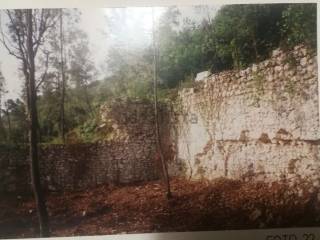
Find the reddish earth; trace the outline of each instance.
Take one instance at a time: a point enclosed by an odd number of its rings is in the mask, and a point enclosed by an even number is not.
[[[193,182],[180,179],[175,179],[171,181],[174,198],[166,200],[161,182],[157,181],[128,186],[101,186],[84,192],[62,193],[49,193],[47,198],[52,232],[53,236],[93,235],[104,234],[131,233],[159,232],[170,231],[188,231],[211,230],[287,227],[320,226],[320,206],[317,191],[309,192],[310,186],[300,186],[301,190],[293,191],[286,184],[275,183],[271,184],[261,183],[253,183],[222,179],[211,182]],[[34,204],[31,197],[1,196],[0,203],[0,238],[37,237],[37,221]]]

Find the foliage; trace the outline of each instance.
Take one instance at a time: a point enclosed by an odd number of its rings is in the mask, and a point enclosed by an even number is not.
[[[281,30],[283,37],[283,44],[291,48],[298,44],[304,43],[308,45],[313,48],[316,48],[317,30],[317,11],[316,4],[293,4],[289,6],[283,11],[282,15]]]
[[[184,21],[183,26],[177,29],[175,20],[180,13],[168,10],[166,18],[172,21],[163,21],[160,25],[159,29],[160,67],[160,75],[163,79],[167,87],[175,87],[189,75],[210,69],[213,73],[228,69],[240,69],[246,67],[250,64],[267,58],[272,50],[281,46],[293,46],[300,43],[304,43],[314,48],[316,44],[316,4],[250,4],[246,5],[229,5],[223,6],[213,18],[205,19],[199,24],[196,24],[187,19]]]
[[[65,51],[64,58],[68,60],[64,63],[64,67],[66,79],[64,90],[63,90],[61,70],[60,37],[58,26],[56,26],[55,32],[49,42],[49,68],[40,89],[41,94],[38,99],[39,121],[41,136],[41,141],[45,142],[50,141],[59,142],[58,138],[61,134],[61,123],[66,131],[71,131],[78,126],[84,123],[93,113],[95,109],[92,103],[95,93],[91,93],[89,87],[95,77],[96,71],[91,55],[89,47],[89,42],[87,34],[79,28],[78,24],[79,20],[79,13],[75,10],[63,10],[64,27],[63,42]],[[62,123],[62,103],[63,91],[65,92],[64,101],[64,123]]]
[[[121,48],[112,48],[109,54],[108,61],[108,67],[112,73],[111,77],[106,78],[104,84],[109,86],[112,96],[133,98],[148,99],[152,97],[152,84],[153,68],[152,61],[150,58],[149,48],[148,50],[142,52],[130,50],[126,50]]]
[[[314,50],[316,46],[316,4],[252,4],[228,5],[222,6],[217,13],[208,7],[193,7],[195,12],[204,11],[202,21],[196,22],[184,17],[182,10],[176,7],[169,7],[163,14],[156,25],[155,43],[157,50],[159,67],[158,72],[159,86],[158,93],[159,101],[164,102],[174,97],[179,88],[193,87],[196,74],[202,71],[209,70],[213,73],[229,69],[240,69],[267,58],[273,49],[280,47],[289,49],[298,44],[305,44]],[[77,10],[63,10],[64,24],[65,73],[66,77],[65,100],[65,128],[68,133],[69,138],[75,141],[95,141],[101,137],[96,129],[99,124],[98,113],[101,104],[115,97],[152,100],[153,96],[153,73],[154,73],[152,44],[146,45],[142,44],[135,48],[126,35],[125,23],[121,20],[130,12],[123,13],[119,10],[115,10],[110,13],[106,23],[109,28],[107,39],[110,46],[106,60],[107,66],[103,80],[98,81],[96,67],[92,58],[87,34],[81,30],[78,24],[81,18]],[[45,49],[39,49],[37,62],[38,104],[40,138],[41,142],[58,142],[61,129],[61,105],[62,91],[60,47],[60,37],[58,25],[53,25],[46,34],[50,35],[46,40]],[[0,141],[27,142],[25,103],[19,100],[9,100],[0,106],[2,110],[0,116]],[[287,63],[292,67],[297,64],[289,52]],[[0,100],[3,99],[4,89],[0,79]],[[257,75],[255,83],[260,87],[261,79]],[[15,29],[9,28],[9,35]]]

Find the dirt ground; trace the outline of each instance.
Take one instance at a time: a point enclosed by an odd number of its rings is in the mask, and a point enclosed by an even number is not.
[[[180,179],[171,180],[173,199],[167,200],[163,189],[162,182],[158,181],[127,186],[101,186],[84,192],[62,193],[48,193],[47,198],[52,236],[96,235],[103,234],[134,233],[177,231],[190,231],[261,228],[288,227],[320,226],[320,205],[318,197],[318,191],[307,191],[311,186],[289,187],[283,183],[272,183],[274,184],[244,182],[224,179],[219,179],[213,182],[191,181]],[[37,222],[34,202],[31,197],[11,196],[0,196],[0,238],[38,237]]]

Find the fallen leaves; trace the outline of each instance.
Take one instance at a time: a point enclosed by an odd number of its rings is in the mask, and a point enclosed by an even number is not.
[[[189,181],[182,179],[173,179],[171,183],[173,198],[168,201],[165,196],[165,191],[160,181],[139,184],[127,186],[102,186],[82,192],[66,193],[49,193],[47,199],[53,236],[64,236],[87,235],[154,232],[240,229],[274,227],[311,226],[320,225],[320,210],[318,193],[307,191],[311,187],[306,183],[301,185],[296,189],[285,184],[276,182],[271,184],[255,182],[246,182],[224,179],[218,179],[212,182],[204,181]],[[29,198],[8,197],[0,198],[0,237],[36,237],[37,221],[34,202]]]

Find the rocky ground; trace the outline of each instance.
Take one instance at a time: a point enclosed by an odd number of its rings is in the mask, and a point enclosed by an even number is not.
[[[317,190],[306,184],[288,187],[286,183],[255,183],[221,179],[211,182],[189,181],[181,179],[172,179],[172,186],[173,198],[169,200],[166,199],[162,183],[158,181],[127,186],[103,186],[83,192],[65,193],[50,193],[47,197],[52,236],[96,235],[101,234],[135,233],[177,231],[188,231],[213,230],[263,228],[286,227],[320,226],[320,203]],[[34,203],[30,197],[12,196],[0,196],[0,238],[37,237],[37,221]]]

